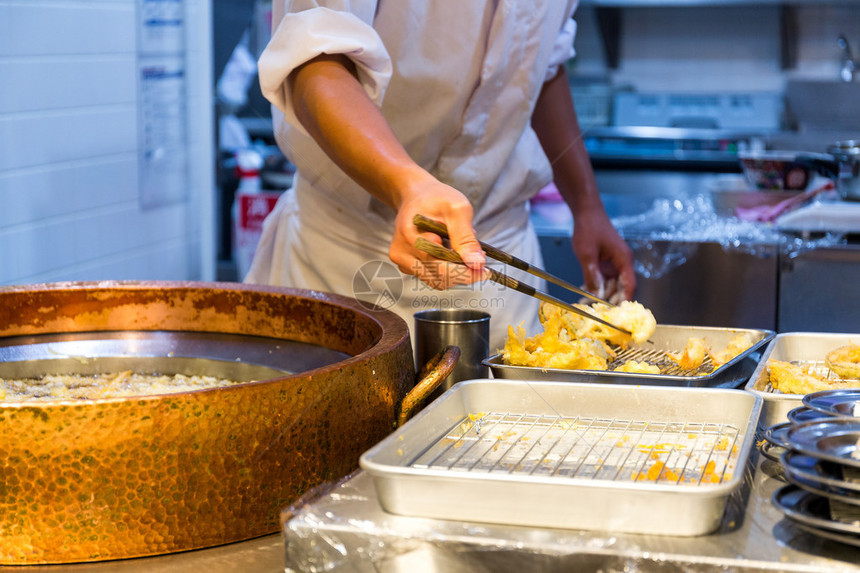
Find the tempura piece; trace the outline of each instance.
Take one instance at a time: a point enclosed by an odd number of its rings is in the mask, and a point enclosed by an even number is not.
[[[702,364],[708,351],[706,344],[701,338],[691,337],[688,340],[682,353],[677,353],[667,352],[667,355],[679,365],[682,369],[689,370],[693,370],[699,368]]]
[[[767,364],[771,384],[773,388],[787,394],[805,394],[831,388],[827,380],[813,373],[808,372],[796,365],[786,362],[774,360],[770,360]]]
[[[767,364],[771,384],[775,389],[787,394],[806,394],[824,390],[860,387],[860,380],[852,381],[831,381],[809,369],[804,369],[789,362],[769,360]]]
[[[838,348],[826,354],[825,362],[828,367],[836,374],[842,378],[855,379],[860,378],[860,345],[852,343]]]
[[[512,326],[508,326],[508,334],[502,354],[505,363],[511,365],[563,369],[594,370],[607,370],[609,354],[606,349],[600,342],[588,339],[569,339],[563,334],[564,330],[557,328],[561,318],[557,317],[545,325],[545,332],[527,339],[525,329],[519,325],[515,331]]]
[[[541,304],[540,316],[542,323],[556,316],[561,318],[561,323],[572,338],[590,338],[625,348],[632,342],[640,344],[648,340],[653,334],[656,328],[656,320],[651,312],[640,303],[631,301],[622,301],[618,306],[610,306],[600,303],[595,303],[590,306],[586,305],[575,305],[579,308],[608,322],[631,332],[631,336],[583,316],[567,311],[546,303]]]
[[[741,333],[731,339],[723,351],[714,353],[710,353],[711,359],[715,368],[719,367],[728,362],[752,346],[754,342],[752,335],[749,333]]]
[[[658,366],[644,361],[628,360],[621,365],[615,368],[613,371],[618,372],[652,374],[660,374],[661,372]]]

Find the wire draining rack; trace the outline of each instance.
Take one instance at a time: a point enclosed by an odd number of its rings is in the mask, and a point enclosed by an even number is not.
[[[418,469],[442,469],[454,472],[481,472],[528,476],[556,476],[605,480],[625,480],[696,485],[703,483],[719,483],[733,475],[737,453],[738,428],[727,424],[640,421],[582,417],[569,417],[490,412],[467,415],[445,435],[408,465]]]
[[[618,384],[641,384],[669,386],[736,388],[744,384],[757,366],[757,361],[751,360],[761,348],[768,344],[775,335],[774,331],[757,329],[736,329],[658,324],[649,343],[624,349],[613,347],[617,357],[608,365],[608,370],[574,370],[506,365],[500,353],[483,361],[492,371],[496,379],[585,382],[596,382]],[[668,355],[682,352],[690,338],[700,338],[711,348],[717,350],[725,348],[732,339],[741,334],[747,334],[754,343],[725,364],[716,367],[708,355],[697,369],[684,370]],[[660,368],[661,374],[649,374],[612,371],[629,360],[634,360],[656,365]]]
[[[495,379],[462,381],[360,457],[360,466],[372,476],[382,509],[395,514],[466,521],[672,535],[700,535],[718,528],[729,495],[740,488],[753,442],[762,398],[735,390]]]

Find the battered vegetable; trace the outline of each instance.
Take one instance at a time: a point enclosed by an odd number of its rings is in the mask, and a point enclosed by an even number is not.
[[[856,379],[860,378],[860,345],[852,344],[840,347],[828,353],[825,359],[826,365],[836,374],[842,378],[851,378]]]
[[[767,364],[771,384],[773,388],[787,394],[806,394],[824,390],[860,387],[860,380],[846,380],[840,381],[830,380],[816,373],[810,368],[805,369],[789,362],[770,360]]]

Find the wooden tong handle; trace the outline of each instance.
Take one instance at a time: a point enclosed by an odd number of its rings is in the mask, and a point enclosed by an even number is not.
[[[480,246],[488,256],[503,263],[507,264],[525,271],[529,271],[531,267],[529,263],[496,248],[483,242],[479,241]],[[426,217],[417,213],[413,218],[413,223],[420,231],[431,232],[443,238],[449,238],[448,230],[445,224]]]
[[[616,305],[575,286],[566,281],[532,265],[527,262],[486,243],[479,241],[481,247],[487,256],[505,264],[532,274],[586,298],[610,306]],[[447,226],[443,223],[418,214],[413,217],[413,223],[419,230],[433,233],[443,238],[449,238]]]
[[[465,264],[462,258],[459,254],[452,250],[428,240],[422,237],[418,237],[415,242],[415,247],[429,254],[435,258],[449,262],[459,264]],[[530,289],[534,291],[533,287],[524,284],[515,279],[497,271],[489,267],[485,267],[490,279],[505,286],[529,294],[533,294],[521,289]]]

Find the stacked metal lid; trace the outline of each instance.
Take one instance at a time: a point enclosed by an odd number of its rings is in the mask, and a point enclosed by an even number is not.
[[[803,530],[821,537],[860,547],[860,389],[841,389],[813,393],[805,396],[802,401],[803,405],[790,411],[788,415],[790,421],[772,426],[765,431],[761,450],[765,456],[780,463],[789,483],[775,492],[772,501],[788,518]]]

